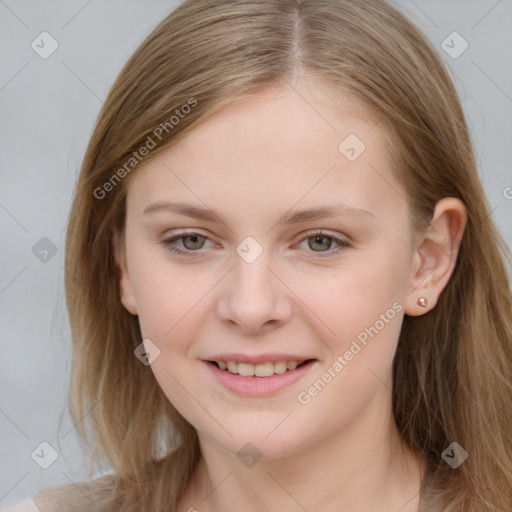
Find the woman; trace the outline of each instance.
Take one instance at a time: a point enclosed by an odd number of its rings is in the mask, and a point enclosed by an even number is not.
[[[103,107],[85,157],[70,216],[66,252],[66,292],[74,345],[71,405],[77,428],[89,445],[96,466],[113,472],[87,482],[39,491],[33,498],[40,510],[205,511],[256,510],[504,511],[512,509],[512,443],[511,428],[512,312],[506,250],[490,218],[460,102],[447,71],[430,43],[403,15],[382,0],[252,1],[185,1],[156,28],[121,71]]]

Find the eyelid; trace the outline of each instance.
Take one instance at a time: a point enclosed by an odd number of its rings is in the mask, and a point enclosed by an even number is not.
[[[197,235],[210,239],[210,235],[207,233],[202,232],[199,228],[184,228],[180,229],[177,229],[172,231],[169,235],[164,237],[167,239],[178,237],[183,237]]]
[[[209,241],[215,243],[211,238],[209,234],[203,233],[198,229],[184,228],[175,231],[167,236],[163,237],[162,243],[167,246],[181,239],[189,236],[193,236],[197,235],[204,238]],[[200,253],[201,249],[195,251],[191,250],[181,250],[180,248],[179,252],[184,253],[193,253],[195,252]]]
[[[322,236],[343,242],[349,243],[349,239],[345,240],[341,239],[341,237],[346,235],[340,235],[331,233],[329,230],[323,229],[317,228],[319,229],[310,230],[305,232],[300,235],[299,242],[309,238],[316,236]]]

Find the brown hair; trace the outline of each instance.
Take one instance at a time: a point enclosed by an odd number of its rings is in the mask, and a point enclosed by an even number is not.
[[[138,163],[126,164],[150,138],[158,143],[144,159],[145,164],[234,99],[286,81],[303,72],[328,87],[335,107],[336,97],[348,96],[364,105],[387,128],[389,151],[407,193],[415,227],[427,228],[436,202],[445,197],[458,197],[467,208],[468,219],[454,273],[433,310],[420,317],[405,316],[394,363],[393,412],[399,432],[407,444],[427,463],[421,491],[422,510],[481,512],[512,510],[512,300],[505,260],[510,256],[490,217],[463,111],[449,74],[431,43],[405,16],[383,0],[186,0],[155,28],[122,69],[106,100],[89,143],[77,185],[66,238],[66,295],[74,346],[70,406],[78,431],[91,450],[91,468],[113,468],[113,474],[87,481],[80,484],[42,490],[33,497],[41,509],[82,510],[98,507],[104,511],[175,510],[200,456],[196,431],[170,404],[150,371],[133,356],[133,349],[142,342],[137,316],[130,315],[120,302],[118,276],[112,248],[114,233],[124,233],[126,189]],[[467,460],[455,470],[442,459],[441,454],[455,440],[470,454]],[[165,126],[157,138],[154,129]],[[179,122],[169,121],[176,112]]]

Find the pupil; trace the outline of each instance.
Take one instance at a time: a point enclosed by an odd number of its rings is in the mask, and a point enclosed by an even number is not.
[[[313,243],[321,246],[323,245],[323,249],[328,249],[330,246],[331,242],[329,238],[325,236],[319,235],[315,237],[314,238],[315,242]],[[310,246],[312,249],[318,251],[318,248],[316,249]]]
[[[201,244],[200,238],[204,238],[197,235],[189,235],[183,238],[185,247],[189,248],[190,249],[195,249],[200,248]],[[188,241],[189,243],[186,242]]]

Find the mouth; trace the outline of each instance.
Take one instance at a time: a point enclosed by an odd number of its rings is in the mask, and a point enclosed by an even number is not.
[[[249,397],[262,397],[273,395],[290,386],[302,378],[313,368],[320,364],[317,359],[306,359],[302,360],[281,360],[253,363],[229,360],[203,360],[203,364],[209,369],[216,382],[229,391],[238,395]]]
[[[206,361],[210,364],[215,366],[220,370],[244,377],[255,377],[266,378],[292,371],[314,360],[310,359],[306,360],[296,360],[288,361],[284,360],[272,362],[272,361],[256,364],[234,361]]]

